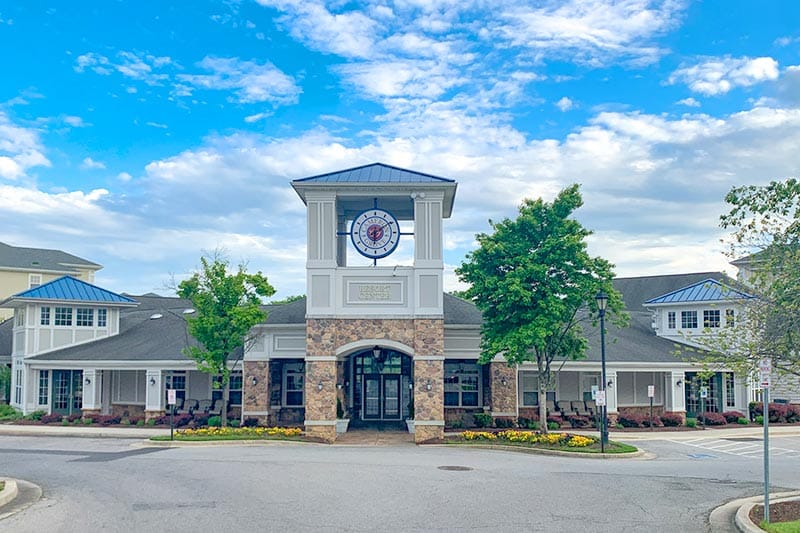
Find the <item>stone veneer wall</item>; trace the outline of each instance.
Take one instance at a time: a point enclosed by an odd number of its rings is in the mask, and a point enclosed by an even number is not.
[[[242,393],[244,418],[257,418],[261,424],[267,422],[269,407],[269,361],[244,361],[243,366],[243,389]],[[251,384],[254,376],[257,381],[256,385]]]
[[[489,364],[489,371],[491,376],[490,389],[490,402],[491,413],[493,417],[517,417],[517,396],[516,373],[516,367],[510,366],[504,362],[493,362]]]
[[[335,360],[314,360],[318,358],[334,358],[339,347],[363,339],[390,340],[413,347],[416,355],[414,368],[415,396],[415,419],[423,423],[415,428],[417,442],[443,438],[444,419],[443,398],[443,376],[444,328],[442,319],[311,319],[307,319],[306,367],[306,434],[331,443],[335,438],[337,365]],[[431,380],[431,390],[420,386],[421,380]],[[323,382],[323,391],[318,390],[319,382]]]

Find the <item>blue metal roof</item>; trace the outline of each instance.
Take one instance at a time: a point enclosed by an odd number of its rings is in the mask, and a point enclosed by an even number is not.
[[[100,303],[137,304],[135,300],[115,293],[70,276],[63,276],[40,286],[32,288],[14,295],[11,299],[30,299],[87,302]]]
[[[340,183],[455,183],[455,180],[435,176],[388,165],[381,163],[375,163],[345,170],[294,180],[293,182]]]
[[[714,279],[709,278],[691,285],[651,299],[644,302],[645,305],[650,304],[683,303],[704,302],[754,298],[754,296],[748,294],[737,290],[725,285]]]

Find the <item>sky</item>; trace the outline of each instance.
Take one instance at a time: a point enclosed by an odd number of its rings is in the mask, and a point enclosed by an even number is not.
[[[290,185],[290,180],[377,162],[455,179],[459,184],[452,216],[445,224],[445,290],[463,289],[453,271],[475,245],[475,233],[490,231],[489,221],[515,216],[522,198],[552,199],[563,187],[580,182],[584,203],[575,216],[590,231],[589,251],[613,262],[620,277],[731,269],[718,219],[726,210],[724,196],[731,188],[799,175],[800,155],[800,3],[789,0],[766,1],[598,0],[554,1],[412,0],[369,2],[267,0],[177,3],[112,1],[53,2],[1,0],[0,5],[0,177],[0,241],[17,246],[61,249],[103,265],[95,283],[114,292],[169,294],[168,284],[191,274],[203,254],[222,249],[231,261],[265,273],[277,290],[276,298],[305,293],[305,207]],[[379,264],[410,263],[408,245]]]

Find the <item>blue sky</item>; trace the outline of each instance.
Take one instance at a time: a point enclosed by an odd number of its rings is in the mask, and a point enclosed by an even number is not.
[[[459,288],[452,271],[474,245],[474,234],[489,229],[486,221],[514,215],[522,197],[551,197],[568,184],[581,182],[585,203],[577,218],[594,232],[589,250],[612,261],[623,276],[727,269],[718,218],[725,210],[723,195],[732,187],[798,175],[800,136],[800,4],[788,1],[687,2],[675,0],[489,2],[468,0],[376,2],[229,1],[165,7],[156,2],[0,2],[0,49],[7,51],[0,59],[0,241],[19,246],[59,248],[105,265],[96,282],[114,291],[167,293],[165,283],[194,269],[202,252],[224,247],[233,262],[243,261],[269,275],[280,296],[304,293],[305,223],[303,205],[289,185],[289,180],[378,161],[456,179],[460,183],[452,218],[446,222],[446,289]],[[384,261],[410,262],[407,247]]]

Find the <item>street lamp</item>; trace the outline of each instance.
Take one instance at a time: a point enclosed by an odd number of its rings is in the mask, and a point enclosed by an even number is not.
[[[600,320],[601,348],[601,389],[603,393],[602,418],[601,425],[601,453],[604,453],[606,444],[608,440],[607,398],[606,391],[607,384],[606,373],[604,319],[608,301],[608,296],[604,291],[600,290],[595,296]]]

